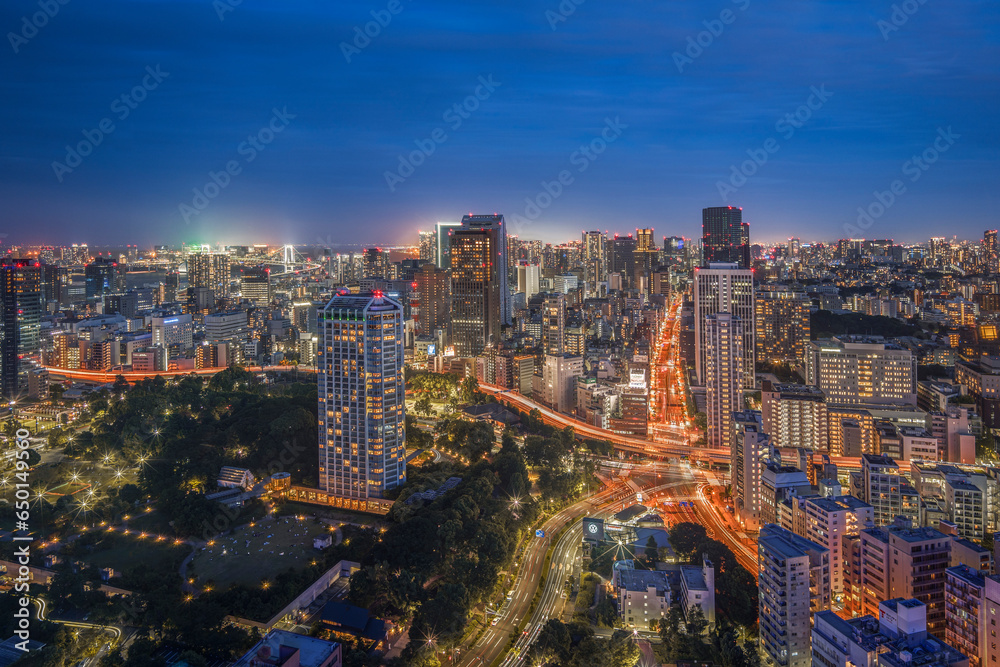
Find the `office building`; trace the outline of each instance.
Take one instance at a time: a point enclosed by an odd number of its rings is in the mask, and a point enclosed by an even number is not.
[[[542,369],[542,391],[539,400],[558,412],[572,413],[576,404],[576,388],[577,378],[583,376],[583,358],[566,354],[550,355],[546,354]]]
[[[560,355],[567,351],[565,347],[566,321],[566,302],[565,295],[557,292],[553,292],[546,295],[542,311],[542,350],[545,355]]]
[[[810,340],[810,310],[811,302],[805,293],[783,290],[769,289],[755,291],[755,326],[756,358],[759,363],[779,364],[800,362],[804,357],[806,343]]]
[[[618,274],[623,289],[631,289],[634,281],[636,241],[632,234],[621,236],[616,234],[608,242],[608,272]]]
[[[436,264],[437,260],[436,252],[437,248],[435,231],[418,231],[418,245],[419,259],[432,264]]]
[[[606,266],[607,259],[606,252],[606,236],[600,231],[583,232],[582,239],[582,251],[583,257],[584,279],[591,293],[596,293],[596,283],[606,280],[607,271]]]
[[[231,262],[229,254],[219,253],[200,252],[188,255],[186,261],[188,286],[195,288],[206,288],[211,289],[216,298],[227,298],[230,293]]]
[[[457,222],[438,222],[435,226],[435,255],[434,262],[438,268],[446,270],[451,269],[451,233],[456,229],[461,227],[463,223]]]
[[[390,268],[389,255],[388,251],[381,248],[369,248],[364,251],[363,256],[363,278],[370,278],[376,277],[378,278],[391,279]]]
[[[110,257],[97,257],[90,263],[86,265],[84,270],[85,280],[85,293],[87,299],[103,297],[104,295],[123,291],[125,282],[124,278],[126,272],[125,267],[120,267],[117,261]]]
[[[166,350],[170,358],[174,358],[193,347],[193,338],[194,326],[192,316],[188,314],[179,314],[181,315],[155,316],[151,319],[152,345]]]
[[[727,207],[712,207],[703,209],[702,231],[703,260],[705,265],[715,262],[733,263],[738,264],[740,269],[751,269],[750,258],[749,225],[742,222],[742,208]]]
[[[705,318],[706,371],[705,376],[707,415],[708,446],[715,448],[729,449],[731,442],[731,427],[734,412],[742,411],[744,405],[742,364],[743,356],[743,321],[725,312],[710,315]]]
[[[826,548],[773,524],[762,527],[758,543],[759,638],[761,650],[771,663],[784,667],[811,667],[811,615],[829,609],[831,602],[830,555]]]
[[[250,301],[256,306],[266,306],[271,302],[272,292],[270,280],[270,268],[265,266],[256,267],[242,267],[240,277],[240,290],[241,298]]]
[[[438,331],[444,332],[444,340],[448,340],[448,334],[450,330],[451,304],[451,279],[448,271],[439,268],[432,264],[424,264],[416,273],[414,279],[415,287],[410,310],[416,323],[418,335],[434,336]]]
[[[500,328],[510,324],[506,227],[502,215],[468,215],[463,218],[462,227],[451,229],[452,331],[457,356],[474,357],[480,354],[489,343],[500,344],[502,337]]]
[[[214,344],[239,341],[241,344],[250,332],[248,322],[247,313],[243,311],[231,311],[222,313],[209,314],[204,316],[205,341]]]
[[[706,380],[706,318],[717,313],[727,313],[740,319],[742,328],[741,365],[743,372],[742,385],[749,390],[755,385],[754,296],[753,275],[750,270],[742,269],[735,264],[725,264],[712,264],[705,268],[696,269],[694,283],[696,374],[699,384],[704,384]]]
[[[26,373],[27,367],[22,365],[21,356],[38,350],[40,343],[40,327],[42,307],[41,266],[37,260],[6,258],[0,262],[0,358],[0,391],[3,399],[9,401],[17,398],[21,390],[26,388],[27,377]]]
[[[524,294],[526,302],[540,291],[539,280],[539,266],[525,262],[520,262],[517,266],[517,291]]]
[[[806,350],[806,382],[821,389],[825,395],[828,403],[842,405],[916,405],[917,359],[910,351],[890,344],[866,341],[862,338],[844,337],[810,341]]]
[[[404,430],[403,327],[403,309],[401,304],[377,292],[354,295],[341,291],[329,301],[319,316],[318,384],[321,426],[319,430],[319,468],[320,488],[330,494],[353,499],[382,498],[387,491],[405,484],[406,473]]]

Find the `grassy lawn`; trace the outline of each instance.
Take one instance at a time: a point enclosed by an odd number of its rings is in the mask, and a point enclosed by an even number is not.
[[[82,560],[99,568],[110,567],[120,573],[139,565],[150,570],[175,570],[183,559],[190,551],[190,547],[186,545],[175,546],[169,541],[156,542],[150,539],[141,539],[131,535],[109,534],[103,535],[92,552],[83,555]]]
[[[203,585],[212,580],[217,590],[224,590],[233,584],[239,583],[254,586],[291,567],[297,568],[308,564],[318,553],[313,547],[313,537],[330,534],[331,528],[325,524],[318,524],[310,517],[300,521],[291,515],[273,521],[269,520],[241,528],[199,551],[188,570],[188,575],[197,577],[198,583]]]

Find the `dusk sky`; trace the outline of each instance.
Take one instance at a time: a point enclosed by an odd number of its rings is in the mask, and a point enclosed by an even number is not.
[[[703,206],[742,205],[755,242],[789,237],[830,241],[850,235],[859,213],[898,180],[905,189],[860,235],[909,242],[939,235],[981,239],[983,229],[1000,227],[1000,2],[958,0],[711,0],[505,0],[499,3],[450,0],[41,0],[5,0],[0,7],[2,118],[0,149],[0,230],[7,243],[411,243],[437,220],[458,220],[464,212],[504,213],[519,236],[560,242],[590,228],[622,232],[653,226],[657,235],[699,236]],[[743,183],[731,174],[753,155],[767,157]],[[38,30],[24,25],[41,6],[57,7]],[[79,162],[66,148],[100,138]],[[399,160],[418,150],[425,146],[412,173]],[[922,167],[906,161],[925,152],[937,161]],[[807,104],[797,125],[783,120]],[[536,217],[526,200],[548,204]],[[370,22],[368,43],[356,37]],[[578,152],[592,143],[602,154]]]

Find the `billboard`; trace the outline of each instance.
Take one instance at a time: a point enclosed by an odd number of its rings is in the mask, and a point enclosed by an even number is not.
[[[604,523],[602,519],[587,517],[582,519],[583,533],[583,540],[591,542],[602,542],[604,539]]]

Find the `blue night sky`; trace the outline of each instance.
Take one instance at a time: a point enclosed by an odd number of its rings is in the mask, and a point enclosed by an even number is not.
[[[894,7],[890,0],[575,0],[513,0],[478,2],[451,0],[67,0],[36,34],[21,19],[40,11],[38,0],[4,0],[1,7],[0,229],[10,242],[169,243],[191,242],[398,243],[415,241],[415,231],[469,212],[503,212],[523,238],[576,239],[583,228],[624,232],[652,226],[658,235],[699,235],[701,207],[741,205],[755,240],[842,238],[876,196],[898,179],[905,189],[862,235],[908,242],[939,235],[980,238],[983,230],[1000,226],[998,106],[1000,102],[1000,2],[980,0],[909,0]],[[65,148],[98,136],[103,119],[114,128],[78,164]],[[372,11],[390,19],[363,48],[355,47],[355,29],[373,21]],[[768,161],[743,166],[753,176],[731,182],[731,167],[750,159],[748,151]],[[419,148],[435,147],[411,173],[399,160]],[[550,201],[541,183],[558,181],[562,171],[565,185]],[[922,168],[907,161],[927,150],[937,161]],[[210,181],[209,171],[227,185],[195,196]],[[526,198],[548,206],[535,214]],[[720,194],[719,182],[741,185]],[[480,79],[500,83],[491,92]],[[591,144],[602,154],[579,152]]]

